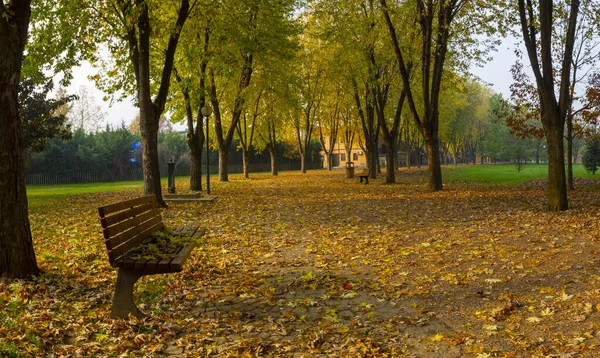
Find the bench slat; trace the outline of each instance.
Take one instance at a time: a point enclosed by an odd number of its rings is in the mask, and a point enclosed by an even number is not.
[[[130,269],[135,267],[135,260],[127,258],[127,259],[120,260],[118,263],[119,265],[118,267],[126,268]]]
[[[187,259],[196,245],[196,243],[192,243],[183,247],[179,252],[176,258],[175,257],[171,263],[171,269],[179,271],[183,270],[183,264]]]
[[[142,269],[146,268],[147,264],[147,262],[150,260],[144,259],[139,259],[135,261],[134,268],[138,269]]]
[[[150,260],[146,263],[146,267],[151,270],[153,269],[157,269],[158,268],[158,264],[160,260],[158,259],[152,259],[154,260]]]
[[[173,261],[173,258],[166,258],[161,260],[160,260],[157,265],[157,269],[167,271],[171,269],[171,261]]]
[[[142,240],[146,238],[146,236],[140,238],[138,237],[141,233],[145,232],[150,228],[155,227],[157,223],[162,223],[162,218],[159,216],[155,216],[150,219],[135,226],[130,230],[121,233],[106,240],[106,246],[108,250],[112,250],[126,242],[134,238],[138,244],[141,244]]]
[[[156,209],[152,209],[152,211],[149,211],[117,224],[104,229],[103,233],[106,240],[111,240],[111,238],[116,238],[116,236],[127,231],[128,230],[146,222],[152,219],[152,218],[160,216],[160,211]]]
[[[101,220],[102,227],[105,229],[111,226],[133,217],[139,216],[139,215],[158,207],[157,203],[154,201],[130,209],[126,211],[120,212],[106,217],[102,217]]]
[[[121,245],[109,251],[109,258],[111,262],[137,246],[142,243],[144,239],[148,237],[152,232],[163,229],[165,224],[161,221],[160,221],[154,225],[128,241],[125,242]]]
[[[114,213],[125,209],[144,204],[149,202],[156,201],[156,195],[148,195],[142,197],[111,204],[98,208],[99,214],[101,218],[103,218],[112,213]]]
[[[194,234],[190,236],[193,238],[201,238],[203,235],[204,237],[205,229],[204,227],[198,227],[194,233]]]

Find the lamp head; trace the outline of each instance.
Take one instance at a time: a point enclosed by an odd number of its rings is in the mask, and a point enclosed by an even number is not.
[[[209,106],[204,106],[201,110],[202,115],[205,117],[210,117],[213,112],[213,109]]]

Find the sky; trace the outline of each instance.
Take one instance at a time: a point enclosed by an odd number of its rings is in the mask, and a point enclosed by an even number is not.
[[[88,76],[95,74],[96,70],[86,62],[83,65],[73,69],[73,79],[71,83],[67,88],[67,94],[75,94],[79,92],[80,87],[84,86],[88,88],[88,92],[93,93],[95,102],[96,105],[100,106],[105,114],[105,125],[107,121],[112,126],[119,126],[123,121],[127,127],[133,121],[138,113],[138,109],[134,106],[133,97],[126,99],[121,102],[113,101],[112,106],[111,103],[103,101],[104,93],[96,88],[94,83],[88,79]]]
[[[514,53],[516,38],[505,38],[498,47],[496,52],[492,53],[493,60],[485,64],[485,67],[472,67],[470,72],[481,79],[485,83],[489,85],[495,92],[502,94],[505,99],[510,98],[510,86],[513,82],[512,76],[510,70],[516,59]]]
[[[86,63],[82,66],[75,68],[73,72],[73,79],[71,85],[67,88],[69,93],[78,93],[80,86],[86,86],[90,92],[94,94],[95,103],[102,108],[106,115],[104,120],[112,126],[119,126],[123,121],[127,127],[138,114],[138,110],[134,105],[134,97],[127,98],[121,102],[113,101],[112,105],[108,102],[103,101],[104,94],[95,87],[94,83],[86,78],[97,71],[90,65]],[[493,60],[489,62],[482,67],[475,67],[471,68],[471,73],[476,76],[489,85],[496,92],[503,94],[504,98],[510,97],[510,87],[512,80],[510,69],[515,62],[514,51],[515,38],[510,38],[504,40],[495,53],[492,54]]]

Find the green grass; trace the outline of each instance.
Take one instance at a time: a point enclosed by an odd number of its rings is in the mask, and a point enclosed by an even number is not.
[[[543,164],[537,165],[531,164],[523,165],[519,173],[515,164],[507,164],[493,165],[471,165],[447,166],[443,168],[443,180],[449,182],[461,182],[512,185],[527,181],[547,178],[547,165]],[[143,190],[143,181],[128,181],[126,182],[102,183],[38,186],[27,186],[27,192],[30,205],[43,205],[56,200],[61,200],[76,195],[94,193],[119,192],[124,191]],[[600,174],[596,176],[587,173],[581,164],[575,164],[574,169],[574,177],[579,178],[600,178]],[[166,186],[166,179],[163,179],[163,186]]]
[[[102,183],[80,184],[74,184],[43,186],[27,186],[27,195],[30,203],[41,204],[47,203],[56,200],[60,200],[72,196],[81,194],[105,192],[114,192],[135,190],[139,190],[143,188],[143,181],[131,181],[127,182]]]
[[[451,166],[443,168],[443,180],[451,181],[481,183],[500,184],[517,184],[522,182],[547,178],[547,174],[548,168],[546,164],[534,165],[536,164],[527,164],[521,166],[521,171],[517,171],[517,166],[513,164],[490,165],[463,165],[455,167]],[[575,164],[573,168],[575,178],[600,178],[600,176],[594,176],[586,172],[584,167],[580,164]]]

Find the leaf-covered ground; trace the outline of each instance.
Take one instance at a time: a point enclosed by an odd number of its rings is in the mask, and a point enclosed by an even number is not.
[[[169,227],[197,223],[208,228],[204,245],[195,250],[183,273],[142,278],[135,295],[149,318],[126,320],[108,318],[116,273],[108,264],[95,207],[142,194],[139,187],[113,193],[92,193],[31,205],[31,222],[39,265],[46,271],[33,281],[0,281],[0,356],[58,357],[63,356],[163,357],[236,356],[323,356],[506,357],[592,357],[600,355],[600,278],[599,255],[600,186],[593,180],[578,181],[579,189],[570,194],[571,210],[561,213],[545,212],[544,182],[532,182],[515,187],[449,183],[441,193],[428,193],[423,184],[426,180],[424,171],[404,171],[396,185],[384,185],[381,179],[366,186],[344,178],[343,172],[285,173],[277,177],[254,175],[249,181],[233,175],[230,183],[213,183],[213,192],[220,197],[213,203],[172,205],[162,213]],[[178,189],[188,184],[181,178]]]

